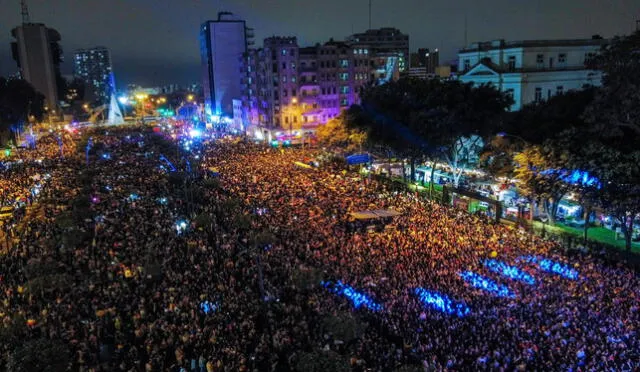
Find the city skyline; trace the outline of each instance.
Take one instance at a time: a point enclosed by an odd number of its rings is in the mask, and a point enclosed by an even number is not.
[[[151,1],[145,0],[123,3],[110,3],[88,0],[80,3],[69,0],[50,2],[32,0],[28,3],[32,22],[39,22],[58,30],[62,37],[61,44],[65,53],[65,62],[61,65],[63,73],[71,75],[73,67],[73,50],[102,44],[112,51],[114,69],[118,70],[118,84],[135,83],[146,85],[161,85],[169,83],[187,83],[200,80],[198,33],[200,23],[216,17],[218,11],[231,11],[247,21],[247,26],[255,29],[257,45],[268,36],[297,36],[300,46],[310,46],[330,39],[343,40],[352,33],[363,32],[368,28],[368,0],[353,1],[348,4],[335,0],[328,0],[321,3],[302,3],[290,0],[254,1],[249,0],[200,2],[193,0],[177,6],[168,0]],[[440,48],[442,64],[455,58],[457,50],[465,45],[465,13],[467,20],[467,43],[495,39],[542,39],[587,38],[596,33],[606,37],[629,33],[634,30],[636,18],[640,18],[640,5],[630,0],[619,1],[615,7],[592,0],[556,2],[548,1],[520,4],[499,0],[481,4],[465,0],[455,4],[440,0],[427,5],[408,0],[400,0],[390,3],[373,0],[372,28],[396,27],[410,36],[412,52],[420,48]],[[0,22],[4,27],[0,32],[0,75],[8,75],[18,70],[10,55],[10,29],[21,24],[19,1],[4,2]]]

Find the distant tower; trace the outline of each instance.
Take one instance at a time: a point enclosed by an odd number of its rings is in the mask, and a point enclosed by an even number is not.
[[[246,27],[245,21],[236,17],[231,12],[219,12],[217,20],[210,20],[203,23],[200,29],[200,47],[202,67],[204,97],[205,101],[205,111],[207,116],[233,116],[233,100],[242,98],[242,80],[244,76],[241,67],[242,58],[248,47],[252,43],[253,31]]]
[[[74,76],[84,81],[88,94],[89,100],[101,105],[109,103],[109,99],[115,90],[111,57],[109,50],[104,47],[94,47],[96,48],[76,50],[74,57]]]
[[[27,6],[25,0],[21,0],[22,25],[14,28],[11,32],[14,40],[11,44],[13,58],[17,63],[20,72],[21,78],[27,81],[39,92],[45,96],[47,106],[51,113],[59,114],[58,107],[58,89],[57,80],[61,79],[60,70],[60,64],[62,60],[62,49],[59,44],[61,38],[58,32],[40,23],[31,23]]]

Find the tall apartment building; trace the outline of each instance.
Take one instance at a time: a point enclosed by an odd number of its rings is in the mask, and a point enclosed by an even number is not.
[[[59,43],[61,39],[60,34],[55,30],[40,23],[25,23],[13,29],[11,33],[15,40],[11,44],[13,57],[17,64],[22,78],[30,83],[36,90],[45,96],[46,103],[51,112],[56,111],[59,105],[57,80],[61,79],[60,70],[60,64],[63,60],[62,49]]]
[[[218,116],[223,115],[229,117],[233,115],[233,100],[242,98],[242,83],[245,73],[241,70],[239,61],[252,43],[253,31],[246,27],[246,22],[227,12],[219,12],[217,20],[207,21],[201,25],[200,36],[200,43],[205,109],[206,114],[210,116],[214,115]]]
[[[96,47],[96,48],[76,50],[74,58],[74,75],[85,83],[86,90],[85,97],[89,100],[99,104],[106,104],[108,103],[112,93],[115,93],[115,83],[112,66],[110,53],[108,49],[104,47]]]
[[[310,47],[299,48],[296,38],[273,37],[265,40],[263,48],[246,52],[243,61],[243,68],[245,72],[243,101],[244,111],[243,115],[247,123],[264,127],[289,129],[294,128],[312,128],[338,116],[342,111],[359,102],[359,95],[364,87],[371,82],[379,83],[398,76],[397,63],[390,74],[385,70],[387,59],[379,56],[382,62],[377,62],[367,48],[356,48],[344,42],[331,41]]]
[[[242,98],[244,109],[243,119],[249,124],[259,125],[267,127],[283,127],[298,123],[299,115],[294,115],[293,106],[297,104],[298,88],[298,62],[299,48],[295,37],[274,37],[264,39],[263,47],[259,49],[252,49],[243,55],[241,64],[244,75],[243,80],[243,93]]]
[[[347,43],[355,47],[359,47],[366,48],[374,54],[382,53],[388,55],[395,55],[398,59],[398,68],[401,73],[409,68],[409,36],[403,33],[399,30],[395,28],[381,28],[377,29],[368,30],[363,33],[353,34],[347,38]]]
[[[586,86],[597,86],[601,84],[601,72],[588,69],[585,63],[598,53],[602,46],[609,41],[599,38],[594,39],[509,41],[499,40],[486,42],[474,43],[459,51],[458,71],[460,80],[480,84],[491,84],[512,96],[515,102],[510,109],[514,111],[519,110],[526,104],[547,99],[554,95],[571,90],[582,89]]]

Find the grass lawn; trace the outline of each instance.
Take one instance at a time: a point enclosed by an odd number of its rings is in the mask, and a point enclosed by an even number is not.
[[[614,240],[614,231],[601,227],[591,227],[588,231],[588,240],[595,241],[608,244],[622,250],[626,250],[624,239]],[[566,226],[561,224],[558,224],[554,226],[545,225],[544,227],[547,232],[554,234],[565,233],[569,233],[581,239],[583,235],[583,229],[580,229]],[[636,253],[640,253],[640,243],[632,242],[632,252]],[[534,221],[534,229],[537,231],[542,230],[543,226],[542,222]]]

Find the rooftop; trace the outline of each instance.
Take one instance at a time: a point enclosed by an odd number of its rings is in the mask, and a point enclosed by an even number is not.
[[[542,47],[567,46],[601,46],[606,44],[610,41],[608,39],[598,38],[594,38],[588,39],[569,39],[547,40],[530,40],[508,41],[502,39],[484,42],[479,42],[473,43],[464,48],[460,49],[460,53],[495,50],[501,49],[520,48]]]

